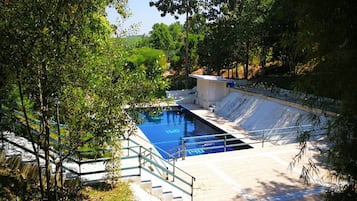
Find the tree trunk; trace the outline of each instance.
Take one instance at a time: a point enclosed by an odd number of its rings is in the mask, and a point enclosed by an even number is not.
[[[186,34],[185,41],[185,63],[186,77],[185,88],[188,89],[189,75],[190,68],[189,65],[189,59],[188,55],[189,51],[188,46],[188,40],[189,32],[188,34],[189,30],[188,31],[189,27],[189,16],[188,5],[186,5],[186,19],[185,30]]]
[[[244,77],[246,79],[248,79],[249,61],[249,50],[250,46],[249,41],[248,39],[246,42],[246,49],[245,62]]]
[[[60,181],[60,192],[62,196],[62,194],[63,188],[63,180],[62,157],[62,150],[60,127],[59,109],[59,100],[57,96],[56,98],[56,119],[57,125],[58,143],[59,160],[59,164],[55,159],[56,168],[55,177],[55,183],[54,187],[56,198],[57,200],[58,198],[57,190],[58,186],[57,181],[57,175],[59,171]],[[61,199],[62,197],[61,195]]]
[[[260,55],[260,60],[261,68],[262,76],[264,76],[266,68],[266,63],[267,49],[268,48],[264,47],[263,46],[262,51]]]
[[[239,79],[238,69],[239,67],[238,61],[235,65],[236,65],[236,79]]]
[[[296,75],[296,62],[297,60],[296,55],[292,55],[289,60],[289,69],[290,73],[293,73],[291,74]]]
[[[43,201],[44,197],[44,191],[42,179],[42,173],[40,163],[39,150],[37,150],[36,145],[36,143],[38,147],[40,147],[39,145],[40,141],[39,140],[35,140],[32,134],[31,133],[30,125],[29,124],[29,120],[27,114],[26,108],[24,103],[24,99],[22,91],[22,87],[20,74],[18,68],[16,73],[17,79],[17,84],[19,89],[19,93],[21,102],[22,109],[24,116],[26,124],[26,127],[27,135],[30,139],[35,156],[38,170],[38,175],[40,187],[41,198]]]
[[[43,148],[45,155],[45,164],[46,186],[46,195],[47,199],[49,199],[50,191],[50,185],[51,187],[50,180],[50,169],[49,148],[49,141],[50,131],[48,119],[48,99],[47,90],[42,87],[46,86],[47,80],[47,66],[45,62],[46,61],[43,61],[41,67],[42,67],[39,71],[39,77],[38,81],[39,91],[39,97],[41,109],[41,130],[40,134],[44,139]]]
[[[1,136],[1,150],[4,150],[4,136],[3,129],[0,130]],[[2,112],[0,112],[0,126],[1,125],[3,124],[2,119],[3,121],[2,115],[3,117]],[[4,97],[0,97],[0,111],[2,110],[2,104],[1,99]]]

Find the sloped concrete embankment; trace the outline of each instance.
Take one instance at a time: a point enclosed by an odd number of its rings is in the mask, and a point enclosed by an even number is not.
[[[309,125],[309,129],[320,129],[321,125],[315,125],[315,121],[313,121],[309,112],[262,97],[238,92],[232,92],[222,99],[215,111],[219,116],[221,116],[247,131],[254,131],[258,130],[273,129],[264,133],[267,140],[276,140],[278,144],[282,144],[296,142],[297,133],[300,132],[299,127],[305,127]],[[289,127],[296,127],[296,132],[282,133],[279,129]],[[326,122],[326,117],[320,116],[320,122]],[[253,135],[258,135],[262,132],[254,132]]]

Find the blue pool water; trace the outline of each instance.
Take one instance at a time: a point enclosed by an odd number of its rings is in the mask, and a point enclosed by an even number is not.
[[[165,152],[171,154],[175,154],[179,149],[182,150],[182,137],[189,137],[213,134],[221,134],[225,132],[217,128],[200,119],[188,111],[178,107],[174,107],[169,110],[165,110],[156,113],[148,112],[142,112],[142,121],[138,126],[150,141],[153,144],[160,148],[158,150],[163,158],[170,158]],[[186,145],[186,156],[190,156],[204,154],[220,152],[224,151],[224,142],[213,142],[205,143],[206,141],[219,140],[216,136],[202,139],[190,139],[185,141]],[[236,150],[238,148],[232,147],[227,147],[226,151]],[[235,143],[242,142],[238,140],[235,140]],[[222,146],[222,148],[213,148],[218,146]],[[240,149],[244,148],[240,145]],[[234,138],[232,135],[230,138]],[[250,148],[249,146],[245,148]]]

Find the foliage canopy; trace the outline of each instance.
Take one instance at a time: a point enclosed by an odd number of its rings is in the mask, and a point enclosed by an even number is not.
[[[118,137],[130,133],[133,129],[124,107],[132,108],[151,101],[159,90],[165,89],[166,84],[161,75],[162,67],[154,62],[146,63],[146,69],[130,69],[126,64],[129,57],[128,52],[120,40],[110,38],[114,30],[106,18],[105,7],[109,5],[114,6],[122,15],[126,17],[125,8],[126,0],[106,1],[85,0],[80,2],[56,1],[41,0],[28,2],[18,1],[0,1],[0,42],[1,48],[0,55],[1,81],[1,100],[0,104],[1,114],[1,122],[9,122],[1,125],[1,132],[14,132],[29,139],[33,144],[40,179],[43,174],[40,165],[38,146],[44,151],[45,165],[44,180],[38,179],[40,184],[41,196],[33,199],[58,199],[63,193],[56,182],[52,184],[53,179],[50,173],[51,167],[50,163],[56,160],[56,176],[58,176],[64,160],[83,147],[89,147],[95,152],[117,141]],[[24,117],[23,121],[18,121],[18,110]],[[53,154],[51,147],[57,148],[60,155]],[[32,117],[39,120],[36,126],[32,121]],[[59,126],[55,133],[53,124]],[[36,135],[32,130],[37,129]],[[23,129],[16,129],[20,125]]]

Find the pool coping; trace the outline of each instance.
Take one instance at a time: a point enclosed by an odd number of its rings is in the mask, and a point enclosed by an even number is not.
[[[229,134],[242,141],[248,144],[253,148],[259,148],[263,146],[274,146],[274,145],[268,142],[264,142],[264,144],[263,145],[261,141],[252,139],[254,137],[248,135],[248,132],[234,123],[222,117],[221,117],[212,111],[203,108],[198,105],[194,104],[182,103],[178,105],[186,109],[203,120],[222,130],[228,134]]]
[[[187,157],[185,160],[177,160],[176,165],[196,177],[194,197],[195,201],[208,200],[206,199],[224,200],[231,199],[233,195],[238,200],[252,200],[268,198],[268,200],[280,199],[285,198],[319,200],[318,195],[326,188],[326,184],[321,185],[319,182],[313,182],[313,186],[304,186],[302,182],[298,182],[299,174],[302,168],[300,164],[291,170],[288,169],[289,163],[292,157],[299,151],[298,144],[294,143],[283,145],[275,145],[268,142],[264,142],[264,149],[261,145],[260,141],[249,139],[248,133],[235,124],[217,115],[213,112],[193,104],[170,104],[173,106],[180,106],[188,110],[195,115],[237,138],[244,138],[244,141],[254,148],[241,150],[192,156]],[[290,190],[279,192],[272,190],[265,191],[261,189],[256,189],[252,192],[248,190],[261,184],[262,181],[284,187],[289,180],[294,180]],[[254,169],[263,167],[265,171],[256,170]],[[279,175],[270,175],[272,170]],[[147,139],[145,135],[138,129],[141,136],[143,136]],[[239,167],[239,169],[230,169],[227,167]],[[259,180],[251,183],[255,178],[259,178]],[[190,198],[186,197],[182,200],[190,200]],[[311,149],[307,150],[314,152],[317,150]],[[145,146],[151,146],[148,142]],[[322,169],[322,177],[325,171]],[[316,181],[321,181],[318,177]]]

